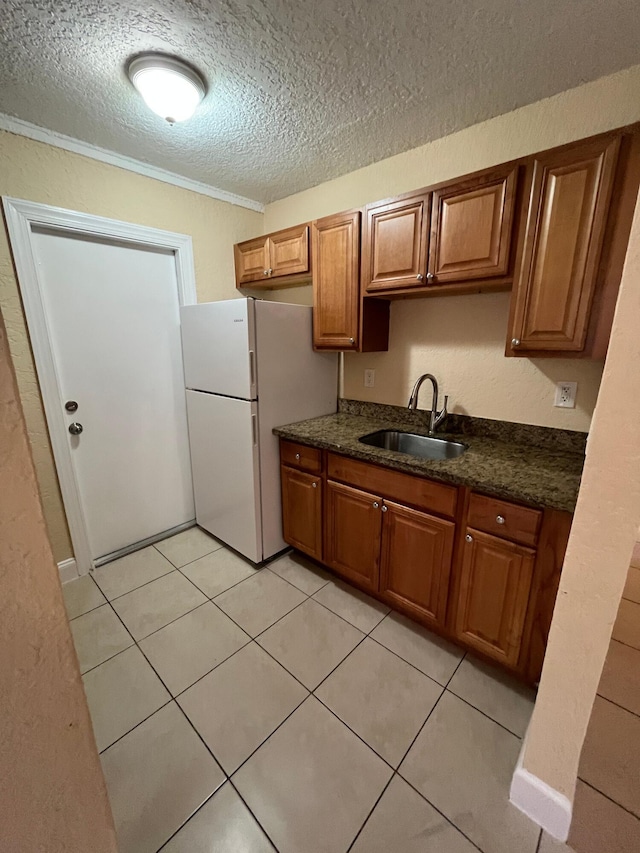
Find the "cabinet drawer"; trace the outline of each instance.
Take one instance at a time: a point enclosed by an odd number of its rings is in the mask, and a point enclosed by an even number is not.
[[[286,465],[313,473],[320,473],[322,469],[322,452],[318,449],[287,441],[281,441],[280,447],[281,463]]]
[[[525,545],[534,546],[537,541],[542,515],[541,511],[525,507],[489,497],[476,494],[471,494],[468,517],[468,526]]]
[[[393,500],[452,518],[455,514],[457,499],[457,488],[377,466],[330,453],[328,457],[328,476],[332,479],[341,481],[380,495],[386,499]]]

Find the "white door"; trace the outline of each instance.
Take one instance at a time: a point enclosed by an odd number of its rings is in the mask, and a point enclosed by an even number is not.
[[[260,465],[258,445],[258,403],[189,390],[186,392],[196,506],[196,518],[199,525],[253,561],[260,562],[263,558],[260,500]]]
[[[58,388],[61,420],[48,426],[66,433],[92,561],[193,519],[194,512],[181,351],[176,260],[175,251],[34,226],[31,230],[31,249],[35,262]],[[81,425],[82,433],[73,436],[68,430],[74,424]]]

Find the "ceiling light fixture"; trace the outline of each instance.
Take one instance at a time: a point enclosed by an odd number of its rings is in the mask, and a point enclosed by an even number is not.
[[[148,53],[137,56],[129,64],[127,70],[129,78],[142,97],[149,108],[171,124],[183,121],[191,117],[206,94],[206,87],[203,77],[193,68],[181,60],[161,54]]]

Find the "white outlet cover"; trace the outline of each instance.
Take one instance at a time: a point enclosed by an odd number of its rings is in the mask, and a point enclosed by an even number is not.
[[[370,388],[374,388],[375,378],[375,369],[365,369],[364,374],[364,387]]]
[[[575,408],[575,404],[577,389],[577,382],[573,381],[560,381],[556,383],[554,407],[558,407]]]

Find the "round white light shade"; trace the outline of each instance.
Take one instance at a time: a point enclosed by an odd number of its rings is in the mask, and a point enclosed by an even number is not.
[[[132,60],[128,68],[129,78],[142,97],[149,108],[170,123],[180,122],[190,118],[205,95],[205,83],[198,73],[186,64],[175,58],[154,54],[140,56]]]

